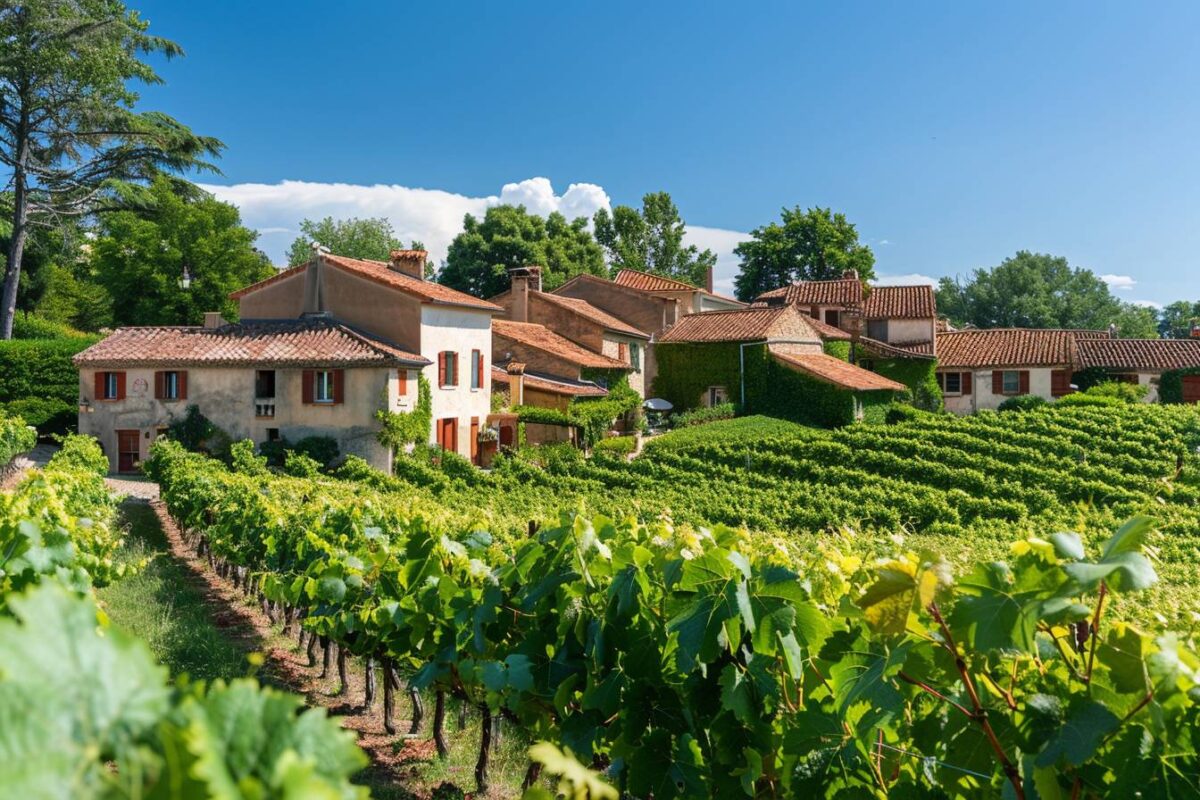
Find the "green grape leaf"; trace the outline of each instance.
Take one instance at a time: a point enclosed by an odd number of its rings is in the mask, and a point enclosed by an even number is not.
[[[909,613],[917,602],[922,607],[932,602],[938,579],[932,572],[924,571],[919,576],[916,566],[906,561],[894,560],[877,569],[877,579],[857,602],[868,622],[875,629],[886,634],[901,634],[907,627]]]
[[[1124,693],[1144,693],[1149,687],[1146,660],[1150,643],[1149,639],[1131,626],[1118,622],[1110,629],[1106,638],[1097,648],[1096,656],[1100,663],[1108,668],[1113,687],[1116,691]]]
[[[1092,701],[1084,701],[1071,708],[1063,725],[1047,743],[1035,762],[1038,767],[1049,767],[1056,764],[1061,759],[1074,766],[1082,765],[1092,757],[1105,737],[1120,725],[1120,718],[1100,703]]]
[[[1035,592],[1011,592],[1012,575],[1008,566],[998,561],[977,568],[959,583],[961,594],[950,616],[951,624],[966,630],[966,639],[970,646],[981,651],[1029,652],[1033,649],[1040,607]]]
[[[1063,559],[1080,560],[1086,556],[1084,547],[1079,535],[1073,532],[1058,532],[1051,535],[1050,540],[1058,557]]]

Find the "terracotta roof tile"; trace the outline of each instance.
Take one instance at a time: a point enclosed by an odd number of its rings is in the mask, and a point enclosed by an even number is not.
[[[520,344],[540,350],[582,367],[613,369],[631,369],[630,365],[620,361],[584,348],[563,337],[541,324],[515,322],[506,320],[492,319],[492,334],[509,339]],[[494,352],[503,349],[493,346]]]
[[[862,391],[900,391],[907,388],[901,384],[832,356],[822,353],[811,353],[797,354],[778,352],[771,347],[772,356],[783,365],[805,373],[814,378],[847,389]]]
[[[229,294],[230,299],[238,299],[252,292],[281,281],[294,275],[302,273],[306,268],[308,264],[303,264],[280,270],[274,275],[262,280],[244,287]]]
[[[1029,367],[1068,367],[1076,362],[1076,343],[1079,339],[1105,337],[1107,333],[1103,331],[1048,329],[976,329],[939,333],[936,340],[938,367],[951,368]]]
[[[649,339],[650,335],[617,318],[582,299],[542,292],[536,294],[541,299],[564,308],[568,309],[602,327],[609,330],[638,338]]]
[[[662,276],[631,269],[621,269],[612,281],[618,284],[642,291],[654,292],[665,291],[696,291],[698,287],[682,281]]]
[[[909,286],[873,286],[867,296],[863,306],[863,316],[868,319],[898,318],[917,319],[932,319],[936,317],[936,303],[933,287],[928,285],[911,285]]]
[[[1091,339],[1081,339],[1077,342],[1080,365],[1085,368],[1089,367],[1152,372],[1200,367],[1200,339],[1125,339],[1095,338]]]
[[[432,281],[422,280],[391,269],[387,262],[348,258],[325,253],[322,257],[327,264],[388,287],[397,289],[429,303],[465,307],[491,311],[501,311],[500,307],[489,302]],[[237,299],[307,268],[307,264],[302,264],[230,294],[231,298]]]
[[[719,342],[752,341],[765,339],[790,315],[794,315],[814,340],[829,339],[847,340],[851,337],[845,332],[815,320],[791,306],[760,307],[721,311],[711,311],[688,315],[683,317],[659,337],[658,341],[663,343],[680,342]]]
[[[813,317],[804,314],[804,321],[814,328],[821,336],[824,340],[843,341],[848,341],[852,339],[851,334],[835,326],[826,323]]]
[[[934,342],[898,343],[888,343],[866,337],[860,337],[860,343],[865,349],[878,357],[889,358],[909,358],[930,359],[934,358]]]
[[[389,343],[330,318],[309,318],[298,320],[247,322],[214,328],[190,327],[122,327],[74,357],[76,366],[98,367],[209,366],[381,366],[396,365],[423,366],[431,362],[419,355],[404,351]]]
[[[524,387],[564,396],[581,397],[603,397],[609,395],[606,389],[589,381],[575,381],[565,378],[537,373],[524,372]],[[493,366],[492,371],[493,384],[498,383],[510,384],[511,376],[504,368]]]
[[[862,301],[863,289],[861,280],[854,278],[823,281],[807,281],[794,283],[764,293],[755,298],[755,304],[768,302],[772,300],[781,301],[788,305],[797,304],[804,306],[839,306],[850,307],[859,305]]]

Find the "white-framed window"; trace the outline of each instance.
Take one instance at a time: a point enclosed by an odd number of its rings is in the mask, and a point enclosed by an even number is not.
[[[163,399],[168,400],[178,400],[180,395],[180,388],[179,373],[175,371],[166,371],[163,377]]]
[[[1005,370],[1002,374],[1002,390],[1005,395],[1014,395],[1019,394],[1021,390],[1020,381],[1020,372],[1015,370]]]
[[[315,403],[333,403],[335,400],[334,377],[333,372],[329,370],[316,370],[314,373],[314,391],[313,395]]]
[[[713,407],[728,402],[728,393],[726,387],[722,386],[710,386],[707,391],[706,399],[708,407]]]
[[[119,398],[119,384],[117,372],[106,372],[104,380],[104,392],[103,399],[111,400]]]

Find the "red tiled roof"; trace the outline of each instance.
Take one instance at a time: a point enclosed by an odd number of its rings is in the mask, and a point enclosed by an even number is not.
[[[934,358],[934,342],[898,343],[888,343],[866,337],[861,337],[860,342],[865,349],[879,357],[888,358],[909,358],[930,359]]]
[[[229,294],[230,299],[238,299],[252,292],[281,281],[294,275],[302,273],[307,267],[307,263],[284,269],[279,271],[274,275],[262,280],[239,289]]]
[[[835,326],[830,325],[820,320],[805,314],[804,321],[817,330],[821,337],[826,340],[843,341],[848,341],[852,339],[851,334]]]
[[[73,360],[77,366],[97,367],[218,366],[383,366],[394,365],[423,366],[431,362],[419,355],[404,351],[386,342],[330,318],[308,318],[297,320],[251,322],[226,325],[219,328],[185,327],[133,327],[121,328],[75,356]]]
[[[1153,372],[1200,367],[1200,339],[1128,339],[1094,338],[1078,340],[1077,345],[1080,365],[1085,368],[1089,367],[1147,372]]]
[[[939,367],[950,368],[1025,367],[1066,367],[1076,363],[1076,341],[1107,336],[1107,332],[1099,331],[1053,329],[1008,329],[971,329],[937,334],[936,347]]]
[[[936,305],[933,287],[928,285],[911,285],[909,286],[875,286],[871,288],[863,305],[863,316],[868,319],[898,318],[919,319],[932,319],[936,317]]]
[[[604,328],[622,334],[645,339],[649,339],[650,335],[617,318],[582,299],[542,292],[538,292],[538,297],[561,307],[566,308]]]
[[[608,395],[608,391],[594,383],[586,381],[572,381],[568,379],[536,373],[524,372],[524,387],[554,394],[576,397],[602,397]],[[511,385],[511,375],[503,368],[492,366],[493,385],[498,382]]]
[[[390,268],[390,264],[386,262],[348,258],[324,253],[321,257],[327,265],[333,266],[379,284],[402,291],[429,303],[457,306],[492,311],[501,311],[500,307],[489,302],[432,281],[418,279]],[[243,288],[231,294],[230,298],[237,299],[307,268],[307,264],[302,264],[259,282]]]
[[[811,333],[813,339],[818,340],[823,338],[845,340],[850,338],[849,334],[813,319],[790,306],[760,307],[721,311],[711,311],[688,315],[683,317],[659,337],[658,341],[663,343],[680,342],[726,342],[753,341],[767,338],[776,324],[786,315],[795,315]]]
[[[541,324],[515,322],[506,320],[492,319],[493,334],[545,352],[582,367],[613,369],[631,369],[630,365],[620,361],[584,348],[563,337]]]
[[[862,302],[863,289],[861,281],[856,278],[822,281],[806,281],[794,283],[764,293],[755,298],[755,304],[781,299],[787,305],[797,304],[805,306],[857,306]]]
[[[654,292],[663,291],[696,291],[698,287],[682,281],[662,276],[631,269],[620,269],[613,280],[617,284],[642,291]]]
[[[907,388],[901,384],[832,356],[822,353],[811,353],[795,354],[778,352],[772,348],[771,353],[774,358],[784,365],[805,373],[816,379],[847,389],[859,391],[879,391],[883,390],[900,391]]]

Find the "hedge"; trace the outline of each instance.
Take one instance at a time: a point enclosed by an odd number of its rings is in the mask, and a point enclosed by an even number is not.
[[[76,406],[79,396],[79,372],[71,360],[74,355],[89,346],[94,341],[90,339],[16,340],[0,341],[0,403],[32,398],[45,399],[57,399]]]
[[[1189,376],[1200,375],[1200,368],[1188,368],[1186,369],[1174,370],[1163,372],[1160,378],[1159,391],[1159,402],[1166,404],[1179,404],[1183,402],[1182,378]]]

